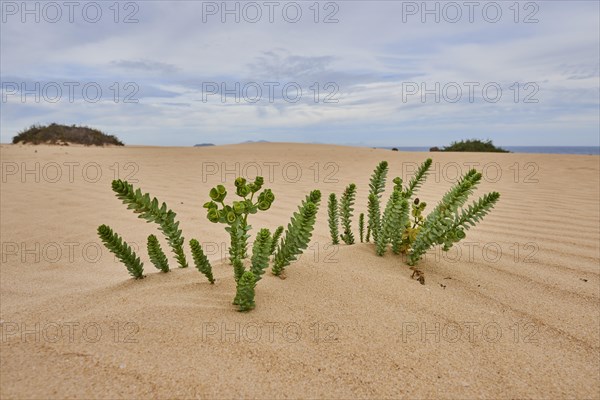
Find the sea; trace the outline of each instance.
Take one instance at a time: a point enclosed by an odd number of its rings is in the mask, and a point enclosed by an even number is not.
[[[596,146],[499,146],[502,148],[514,153],[534,153],[557,154],[595,155],[600,155],[600,147]],[[400,151],[415,152],[429,152],[430,147],[407,147],[397,146],[396,148]],[[380,147],[387,149],[391,149],[394,147]]]

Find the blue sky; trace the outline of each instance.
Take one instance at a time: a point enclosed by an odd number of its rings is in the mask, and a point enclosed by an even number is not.
[[[9,142],[17,132],[33,124],[59,123],[88,125],[118,136],[127,144],[184,145],[207,142],[218,144],[255,140],[313,142],[379,146],[442,146],[461,138],[489,138],[499,145],[599,145],[600,125],[600,3],[596,1],[478,2],[427,2],[393,1],[281,2],[227,2],[227,14],[222,2],[183,1],[179,2],[146,1],[132,2],[78,2],[70,9],[61,2],[28,2],[25,11],[21,1],[2,1],[0,60],[2,86],[0,142]]]

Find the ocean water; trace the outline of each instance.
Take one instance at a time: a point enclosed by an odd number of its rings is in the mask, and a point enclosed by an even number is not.
[[[600,155],[600,147],[596,146],[499,146],[514,153],[535,153],[558,154],[567,154],[590,155]],[[402,147],[398,146],[399,151],[420,152],[429,152],[429,147],[424,147],[420,146],[416,147]],[[383,147],[382,148],[390,149],[393,147]]]

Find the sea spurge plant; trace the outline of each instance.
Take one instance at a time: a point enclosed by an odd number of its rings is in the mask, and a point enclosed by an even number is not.
[[[245,271],[241,277],[238,283],[236,297],[236,303],[239,307],[239,311],[246,312],[244,311],[249,311],[255,308],[255,303],[254,299],[255,295],[255,286],[256,282],[254,274],[249,271]]]
[[[225,231],[229,233],[230,237],[230,248],[229,246],[230,263],[235,266],[235,260],[239,260],[242,261],[245,257],[245,248],[247,240],[249,236],[247,233],[248,225],[244,229],[242,226],[242,221],[235,219],[230,226],[225,227]]]
[[[343,232],[340,237],[347,244],[352,245],[355,241],[354,236],[352,230],[352,225],[351,220],[353,215],[352,213],[354,210],[353,206],[354,204],[356,193],[356,184],[350,184],[345,190],[340,200],[339,206],[341,219],[341,223],[343,227]]]
[[[364,213],[360,213],[359,218],[359,230],[360,242],[363,243],[364,235]]]
[[[380,197],[372,193],[370,193],[368,197],[368,231],[373,237],[373,241],[377,243],[377,238],[381,228],[381,220]]]
[[[140,259],[127,243],[116,233],[111,228],[106,225],[100,225],[97,230],[100,238],[104,244],[126,267],[130,275],[137,279],[143,278],[143,264]]]
[[[378,256],[383,256],[387,249],[388,244],[392,243],[392,247],[395,253],[399,252],[401,240],[402,229],[406,224],[408,217],[408,204],[406,199],[402,196],[402,192],[399,190],[394,190],[386,206],[382,219],[382,225],[376,241],[376,252]]]
[[[466,237],[465,231],[472,227],[488,213],[499,199],[498,192],[488,193],[466,208],[461,209],[480,181],[481,174],[472,169],[460,179],[458,183],[449,190],[435,208],[427,217],[422,217],[427,204],[416,198],[412,201],[408,202],[425,181],[433,160],[427,159],[419,167],[415,174],[404,187],[401,177],[393,178],[394,185],[384,212],[381,213],[381,195],[385,189],[385,180],[388,170],[387,162],[381,162],[375,169],[370,182],[370,192],[368,198],[368,218],[366,239],[368,243],[372,234],[377,255],[383,255],[390,244],[394,253],[408,254],[408,260],[420,282],[424,284],[423,273],[413,267],[428,249],[435,245],[443,245],[443,250],[449,250],[453,244]]]
[[[150,234],[147,239],[147,248],[149,257],[151,261],[155,267],[163,272],[169,272],[168,260],[162,249],[156,235]]]
[[[256,236],[252,251],[251,266],[248,272],[243,262],[248,256],[247,251],[250,227],[248,223],[248,216],[269,209],[276,198],[270,189],[261,190],[264,183],[263,177],[257,176],[254,181],[249,183],[244,177],[238,177],[235,181],[235,194],[242,199],[225,205],[228,192],[222,184],[211,189],[209,193],[211,200],[203,205],[207,210],[207,218],[214,223],[222,223],[226,225],[225,230],[230,234],[230,244],[229,253],[237,288],[233,304],[238,305],[241,312],[254,308],[254,287],[261,278],[264,271],[268,266],[269,260],[283,231],[283,227],[277,228],[272,238],[268,229],[261,229]]]
[[[420,202],[419,198],[416,198],[413,202],[411,211],[412,221],[408,221],[402,235],[400,247],[400,253],[405,254],[409,252],[412,247],[412,243],[415,241],[419,231],[422,225],[424,218],[422,214],[426,206],[426,202]]]
[[[426,179],[429,170],[432,164],[432,159],[430,158],[421,164],[416,173],[413,177],[409,182],[403,194],[406,199],[410,199],[416,190],[423,184]]]
[[[235,181],[236,195],[243,199],[239,201],[233,201],[230,205],[226,205],[224,201],[227,196],[227,190],[223,185],[219,185],[211,189],[209,193],[211,200],[203,205],[207,210],[207,218],[214,223],[222,223],[227,225],[226,230],[230,235],[231,240],[230,253],[230,262],[234,265],[234,260],[238,257],[241,261],[247,257],[247,244],[251,227],[248,223],[248,215],[255,214],[259,211],[265,211],[269,209],[276,198],[270,189],[263,190],[257,197],[256,202],[254,199],[255,195],[261,190],[264,183],[264,179],[258,175],[253,182],[248,183],[246,179],[242,177],[238,177]]]
[[[196,239],[190,239],[190,246],[194,262],[195,265],[199,272],[205,275],[208,280],[211,284],[214,284],[215,280],[212,273],[212,268],[210,263],[208,259],[204,253],[200,244]]]
[[[338,204],[337,198],[335,193],[331,193],[329,197],[328,204],[328,220],[331,238],[333,244],[339,244],[339,231],[338,227],[339,223]]]
[[[272,236],[272,237],[270,252],[271,257],[274,253],[276,249],[279,242],[279,240],[284,230],[284,226],[278,226],[274,232]]]
[[[307,248],[311,238],[322,193],[318,190],[314,190],[305,199],[298,208],[298,211],[293,214],[284,236],[276,251],[274,258],[274,264],[272,269],[272,273],[277,276],[281,276],[285,268],[293,261]]]
[[[256,283],[260,280],[265,270],[268,266],[270,255],[272,240],[271,235],[268,229],[263,228],[258,233],[254,242],[252,250],[251,267],[250,271],[253,273]]]
[[[481,179],[481,174],[474,170],[470,170],[466,175],[462,177],[456,185],[449,190],[431,213],[425,219],[414,241],[408,260],[409,265],[415,265],[429,248],[435,245],[443,245],[443,250],[449,250],[453,244],[465,238],[465,230],[473,226],[490,211],[499,199],[499,193],[493,192],[483,196],[466,209],[459,212],[459,208],[463,206]]]
[[[467,209],[463,209],[461,213],[455,217],[454,223],[452,227],[449,231],[449,236],[451,240],[448,246],[445,246],[445,250],[449,249],[453,243],[458,241],[466,236],[463,230],[467,230],[476,225],[476,223],[480,222],[482,218],[490,212],[499,199],[500,195],[498,192],[492,192],[484,195],[467,207]]]
[[[241,279],[241,277],[245,271],[245,268],[242,260],[238,258],[237,258],[233,260],[234,276],[236,283]],[[238,304],[235,301],[234,304]]]
[[[381,211],[380,198],[385,189],[386,179],[388,171],[388,165],[387,161],[381,161],[375,169],[373,174],[371,177],[369,186],[370,190],[368,198],[368,233],[370,232],[373,236],[373,240],[377,242],[377,238],[381,225]]]
[[[163,232],[181,268],[186,268],[188,265],[183,248],[184,239],[179,228],[179,222],[175,221],[176,213],[166,207],[168,206],[163,202],[159,208],[159,201],[155,198],[151,199],[149,193],[143,194],[140,189],[135,190],[127,181],[117,180],[112,181],[112,189],[120,200],[136,213],[139,214],[139,218],[144,219],[149,223],[153,222],[159,225],[159,230]]]

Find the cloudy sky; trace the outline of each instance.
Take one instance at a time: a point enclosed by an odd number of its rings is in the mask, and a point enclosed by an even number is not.
[[[3,1],[0,37],[2,91],[0,141],[8,143],[17,132],[33,124],[59,123],[88,125],[118,136],[127,144],[184,145],[207,142],[219,144],[255,140],[316,142],[381,146],[441,146],[462,138],[489,138],[499,145],[599,145],[600,57],[599,1],[477,2],[344,1],[252,2],[150,1],[126,2],[39,2]]]

